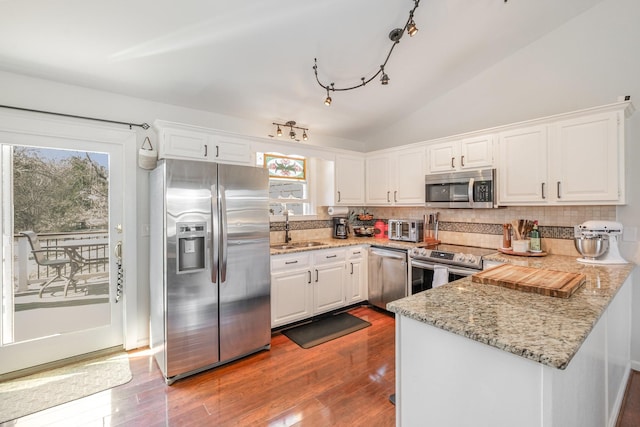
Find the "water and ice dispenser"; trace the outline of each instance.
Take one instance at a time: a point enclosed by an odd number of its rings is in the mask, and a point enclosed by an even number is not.
[[[177,250],[177,274],[200,271],[205,269],[205,254],[206,222],[185,222],[176,224]]]

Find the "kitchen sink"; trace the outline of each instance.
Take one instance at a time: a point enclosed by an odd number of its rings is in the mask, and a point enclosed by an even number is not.
[[[314,247],[319,246],[323,246],[327,244],[320,242],[308,241],[310,242],[292,242],[285,244],[274,244],[270,246],[273,249],[278,249],[282,250],[300,248]]]

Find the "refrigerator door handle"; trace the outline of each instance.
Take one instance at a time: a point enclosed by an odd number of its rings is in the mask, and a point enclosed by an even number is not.
[[[220,243],[219,247],[220,257],[220,283],[226,282],[227,262],[227,221],[226,198],[225,187],[219,184],[220,200],[220,209],[219,213],[220,219]]]
[[[219,225],[220,224],[218,200],[219,200],[219,192],[217,184],[211,187],[211,202],[212,228],[210,253],[211,257],[211,283],[217,283],[218,272],[219,270],[219,252],[218,254],[219,247],[218,243],[220,234]]]

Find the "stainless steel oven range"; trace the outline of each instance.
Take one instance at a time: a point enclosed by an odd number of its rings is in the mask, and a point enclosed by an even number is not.
[[[473,274],[483,269],[482,257],[497,251],[490,249],[456,245],[440,244],[433,248],[417,247],[409,250],[409,279],[411,295],[446,283],[451,282]]]

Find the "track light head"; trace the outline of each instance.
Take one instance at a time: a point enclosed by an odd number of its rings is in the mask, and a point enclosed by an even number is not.
[[[282,131],[279,125],[277,126],[277,130],[276,132],[277,136],[282,136]]]
[[[418,32],[418,28],[417,28],[415,23],[413,19],[410,19],[410,20],[407,26],[407,33],[408,33],[410,37],[412,37]]]
[[[384,68],[385,67],[381,66],[381,71],[382,75],[380,80],[382,85],[388,85],[390,79],[389,78],[387,74],[385,73]]]
[[[308,139],[308,136],[306,132],[306,130],[303,131],[302,139],[305,141],[309,140]]]

